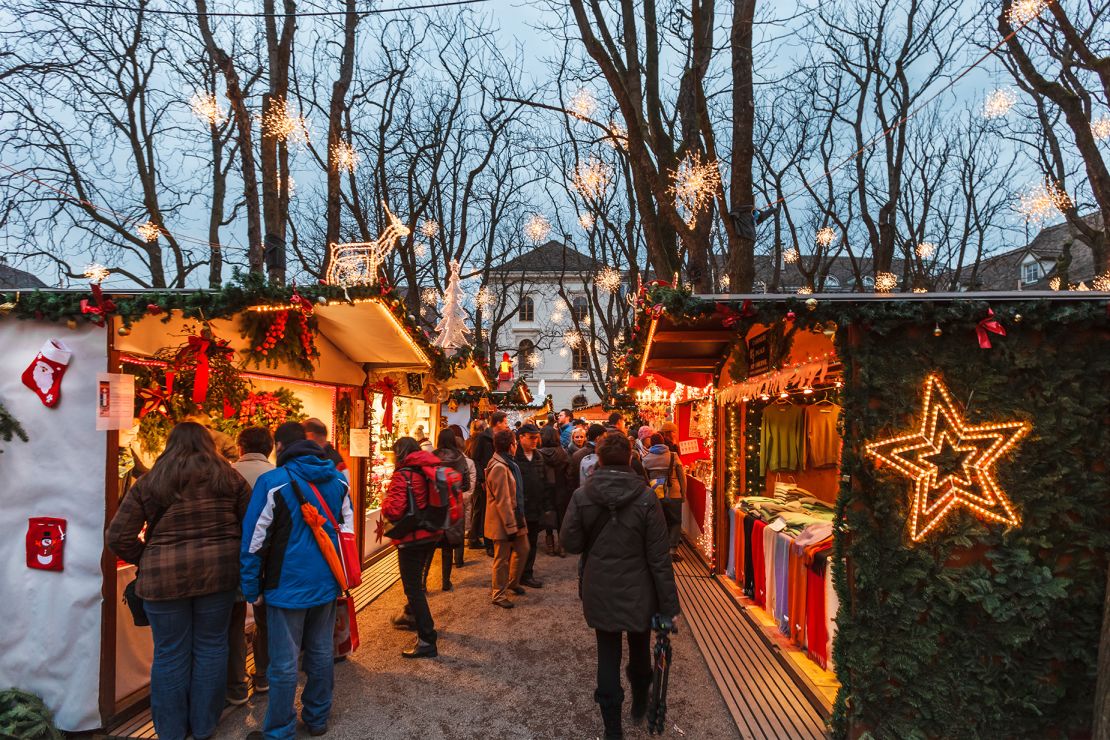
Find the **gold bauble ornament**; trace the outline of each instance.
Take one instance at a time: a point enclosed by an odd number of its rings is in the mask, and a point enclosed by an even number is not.
[[[117,332],[119,336],[125,337],[131,335],[131,329],[126,326],[120,326]]]
[[[941,328],[940,329],[939,324],[936,324],[933,333],[935,337],[939,337],[941,336],[943,332]]]
[[[1016,323],[1020,323],[1023,319],[1023,315],[1019,313],[1014,315],[1013,320]]]
[[[818,303],[817,299],[811,297],[805,301],[805,305],[808,310],[813,311],[817,309]]]
[[[835,336],[838,327],[836,323],[832,321],[828,321],[825,325],[822,333],[828,338],[831,339]]]
[[[76,330],[78,328],[78,324],[76,320],[71,318],[66,321],[66,325],[68,329],[72,330]]]

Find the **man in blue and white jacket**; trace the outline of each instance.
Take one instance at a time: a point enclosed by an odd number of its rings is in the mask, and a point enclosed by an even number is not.
[[[333,692],[333,634],[339,586],[302,514],[291,480],[295,479],[302,495],[326,516],[311,486],[317,488],[342,531],[353,531],[353,513],[346,480],[317,443],[307,440],[303,426],[291,421],[278,427],[274,434],[278,468],[262,475],[256,482],[243,526],[241,549],[241,587],[246,601],[255,602],[263,595],[267,614],[270,661],[268,673],[270,690],[263,732],[247,736],[272,740],[294,739],[296,728],[295,702],[298,654],[304,649],[303,667],[308,679],[302,694],[302,720],[313,737],[326,733]],[[338,534],[329,521],[323,525],[339,552]]]

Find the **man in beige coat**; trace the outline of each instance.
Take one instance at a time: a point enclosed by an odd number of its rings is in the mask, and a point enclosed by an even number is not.
[[[509,430],[500,430],[493,435],[494,454],[485,469],[485,485],[487,500],[484,523],[485,536],[494,542],[494,552],[492,572],[492,603],[506,609],[515,606],[508,593],[525,594],[520,582],[529,550],[523,507],[523,495],[519,471],[513,461],[517,446],[515,434]]]

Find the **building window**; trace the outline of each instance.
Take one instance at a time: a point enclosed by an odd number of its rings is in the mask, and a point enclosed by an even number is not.
[[[589,355],[588,350],[583,344],[573,349],[572,360],[572,370],[579,372],[587,372],[589,368]]]
[[[528,296],[523,296],[519,304],[518,313],[518,320],[522,322],[534,322],[534,303],[532,298]]]
[[[535,365],[535,345],[530,339],[523,339],[518,346],[518,367],[521,375],[527,375],[529,370],[533,369]]]
[[[1036,259],[1023,264],[1021,268],[1021,282],[1024,284],[1029,284],[1037,282],[1043,275],[1041,264]]]
[[[580,322],[584,322],[588,318],[589,310],[589,304],[586,298],[582,296],[578,296],[573,299],[572,304],[572,315]]]

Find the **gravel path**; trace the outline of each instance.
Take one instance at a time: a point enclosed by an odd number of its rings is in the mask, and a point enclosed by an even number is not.
[[[349,660],[336,666],[336,689],[328,737],[334,740],[374,738],[468,739],[473,738],[597,738],[603,733],[600,715],[593,698],[596,656],[593,632],[586,627],[577,595],[576,558],[539,556],[535,571],[546,587],[517,598],[517,608],[506,611],[488,604],[490,561],[481,551],[467,550],[467,565],[453,574],[454,592],[441,593],[438,553],[429,582],[431,607],[439,633],[439,659],[407,661],[399,653],[415,639],[413,634],[392,629],[388,618],[399,611],[405,599],[399,582],[360,614],[361,649]],[[691,634],[683,624],[674,640],[674,660],[670,680],[667,735],[672,738],[723,739],[740,737]],[[221,725],[216,738],[242,738],[251,730],[260,728],[266,705],[265,694],[255,696],[243,709],[230,714]],[[625,685],[626,738],[648,738],[647,730],[632,727],[626,718],[631,694]],[[309,737],[302,726],[297,737]]]

